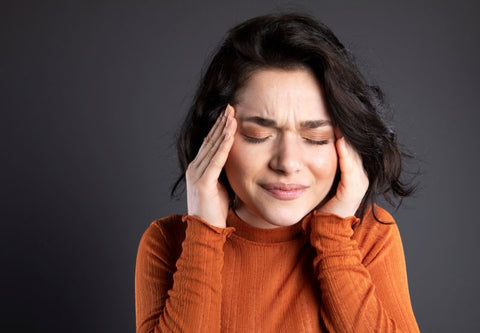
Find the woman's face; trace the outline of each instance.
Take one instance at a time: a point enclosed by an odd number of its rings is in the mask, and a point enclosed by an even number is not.
[[[323,200],[328,193],[333,183],[337,168],[337,158],[334,131],[324,98],[322,88],[310,71],[302,69],[294,70],[266,69],[255,72],[250,78],[245,87],[238,92],[235,107],[235,114],[238,124],[233,143],[225,168],[228,180],[237,197],[236,202],[236,211],[240,218],[253,226],[261,228],[271,228],[290,225],[297,223]]]

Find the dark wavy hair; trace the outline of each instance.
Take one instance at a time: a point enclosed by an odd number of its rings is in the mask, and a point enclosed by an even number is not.
[[[250,19],[232,28],[217,51],[202,78],[192,104],[180,131],[177,143],[177,149],[181,170],[181,174],[173,186],[172,197],[179,193],[179,187],[185,180],[185,172],[189,163],[194,159],[205,137],[222,111],[226,108],[228,103],[235,105],[236,94],[255,71],[272,68],[290,70],[302,68],[311,70],[323,87],[328,110],[334,126],[338,127],[346,139],[360,154],[369,179],[369,187],[356,214],[361,219],[370,207],[377,221],[382,222],[376,217],[374,207],[378,195],[383,195],[388,202],[394,206],[400,205],[402,199],[414,192],[414,186],[402,181],[402,153],[397,142],[395,132],[382,119],[387,107],[380,87],[368,84],[358,69],[352,56],[328,27],[307,15],[289,13],[264,15]],[[234,194],[223,171],[219,179],[232,196]],[[330,195],[335,192],[339,179],[339,171],[336,176]]]

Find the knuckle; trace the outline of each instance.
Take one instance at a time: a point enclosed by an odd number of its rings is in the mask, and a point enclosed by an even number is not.
[[[207,151],[207,155],[210,160],[214,158],[215,154],[213,150],[212,151],[211,149]]]
[[[195,170],[194,165],[193,167],[191,162],[187,167],[186,172],[185,170],[185,175],[187,179],[191,178],[192,177]]]
[[[207,144],[211,144],[213,140],[214,132],[212,131],[208,133],[204,140]]]
[[[213,158],[211,162],[212,166],[213,166],[217,168],[222,168],[223,166],[223,164],[219,159],[215,158],[214,160]]]
[[[194,168],[193,163],[195,162],[193,161],[189,163],[186,169],[186,174],[187,174],[191,173]]]

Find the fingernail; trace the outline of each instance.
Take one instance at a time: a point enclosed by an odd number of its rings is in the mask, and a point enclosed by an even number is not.
[[[227,106],[225,110],[225,116],[229,117],[227,116],[229,116],[231,107],[230,104],[227,104]]]

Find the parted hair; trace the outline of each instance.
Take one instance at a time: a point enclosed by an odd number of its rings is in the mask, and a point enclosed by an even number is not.
[[[382,91],[378,86],[369,84],[359,70],[353,57],[328,27],[308,15],[292,13],[264,15],[250,19],[230,29],[223,42],[214,55],[208,67],[202,76],[192,104],[180,130],[177,143],[177,150],[181,172],[172,189],[172,196],[179,195],[181,184],[185,182],[185,172],[189,163],[194,159],[204,139],[227,104],[235,104],[236,94],[245,84],[255,71],[272,68],[290,70],[303,68],[308,69],[314,74],[322,86],[329,114],[334,126],[338,127],[347,141],[352,145],[361,156],[369,181],[369,187],[356,214],[361,219],[371,206],[375,217],[374,205],[379,195],[383,195],[388,202],[395,206],[401,204],[401,199],[412,194],[415,186],[402,180],[402,158],[408,156],[401,151],[392,127],[388,126],[384,118],[388,107]],[[227,189],[232,197],[234,194],[229,185],[225,173],[221,172],[220,181]],[[335,192],[340,176],[339,171],[329,195]]]

